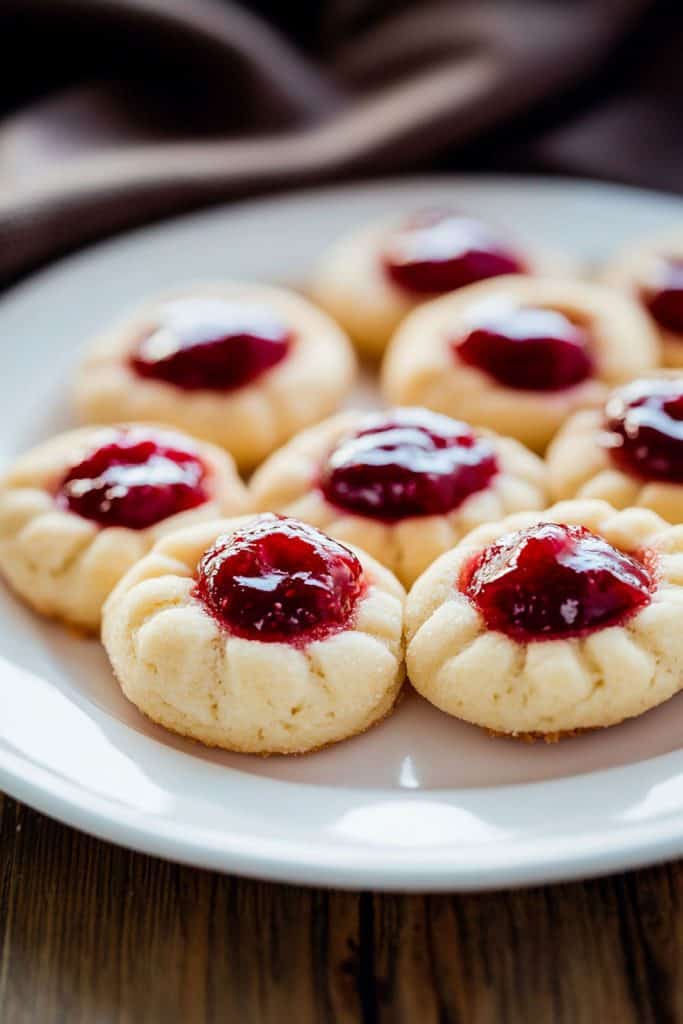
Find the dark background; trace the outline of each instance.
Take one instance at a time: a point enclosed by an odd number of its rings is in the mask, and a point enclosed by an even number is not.
[[[536,8],[563,8],[571,19],[612,22],[611,39],[601,42],[590,74],[573,77],[535,102],[463,143],[444,144],[395,167],[397,172],[416,167],[498,169],[586,174],[672,190],[683,191],[680,159],[683,149],[681,110],[683,98],[683,5],[674,0],[623,4],[616,0],[549,0],[545,3],[432,3],[413,0],[353,0],[349,2],[254,0],[240,5],[264,20],[345,97],[371,85],[367,78],[356,83],[344,62],[348,49],[371,32],[388,26],[407,11],[432,8],[435,23],[445,7],[453,12],[470,7],[512,9],[539,49],[544,45],[542,26],[537,28]],[[0,117],[24,115],[79,89],[105,86],[115,98],[110,111],[119,107],[121,140],[143,136],[185,138],[256,132],[264,127],[264,111],[244,101],[252,88],[236,51],[231,54],[222,46],[199,48],[184,29],[159,36],[160,19],[138,20],[122,2],[119,18],[96,11],[110,6],[97,0],[69,3],[34,0],[4,0],[1,24]],[[316,112],[313,100],[310,110],[266,118],[267,125],[281,129],[309,121]],[[180,13],[191,25],[194,0],[178,4]],[[415,64],[429,62],[430,54],[417,48],[410,58]],[[229,16],[234,5],[224,0],[208,0]],[[430,57],[436,62],[453,42],[447,39]]]
[[[9,281],[56,255],[109,233],[184,210],[235,197],[344,179],[436,169],[534,172],[588,176],[681,192],[683,4],[651,0],[336,0],[284,3],[268,0],[239,5],[223,0],[2,0],[0,7],[0,281]],[[441,85],[428,87],[435,74]]]

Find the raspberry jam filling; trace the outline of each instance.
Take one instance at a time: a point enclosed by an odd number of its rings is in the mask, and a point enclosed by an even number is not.
[[[577,637],[598,629],[621,624],[650,602],[655,583],[653,572],[642,562],[621,552],[585,527],[541,523],[507,535],[473,557],[463,568],[458,586],[479,611],[489,629],[502,632],[520,642]]]
[[[605,443],[615,464],[625,472],[646,479],[683,484],[683,379],[654,379],[637,381],[615,392],[607,403],[605,414],[606,433]]]
[[[117,432],[112,441],[99,447],[67,472],[59,484],[55,499],[61,506],[104,527],[118,526],[136,530],[147,528],[169,517],[193,508],[207,501],[209,496],[205,486],[206,468],[198,455],[174,445],[172,435],[162,435],[136,429]]]
[[[361,563],[353,552],[311,526],[287,517],[265,514],[237,533],[219,538],[203,557],[198,568],[196,595],[213,617],[233,634],[252,640],[301,644],[324,638],[347,627],[365,587]]]
[[[593,369],[588,332],[559,311],[529,306],[494,310],[482,317],[476,328],[451,345],[456,358],[469,365],[484,371],[504,386],[520,390],[553,391],[568,388],[578,384],[590,376]]]
[[[442,514],[456,508],[471,494],[487,487],[499,468],[495,452],[489,440],[476,436],[467,424],[421,409],[402,409],[372,419],[365,428],[342,440],[331,453],[321,471],[319,485],[325,497],[330,503],[358,514],[386,521],[396,521],[407,517]]]
[[[130,365],[139,376],[166,382],[187,390],[231,391],[251,383],[287,356],[292,340],[290,332],[274,313],[263,307],[225,300],[195,298],[174,301],[163,307],[158,325],[140,339],[130,358]]]
[[[642,289],[643,302],[658,324],[665,329],[674,333],[683,335],[683,258],[661,258],[656,266],[652,282]]]
[[[445,210],[435,209],[417,214],[394,232],[387,242],[382,256],[384,268],[391,280],[402,289],[417,294],[436,294],[457,289],[481,280],[505,274],[522,273],[526,270],[522,260],[505,246],[490,227],[480,221]]]

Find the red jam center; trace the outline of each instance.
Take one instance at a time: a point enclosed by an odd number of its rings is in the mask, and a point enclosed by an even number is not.
[[[683,334],[683,258],[662,258],[657,263],[652,283],[643,289],[643,300],[650,313],[661,327],[674,333]]]
[[[268,642],[306,643],[324,638],[345,628],[349,623],[364,588],[363,571],[360,561],[349,549],[312,527],[290,518],[265,513],[244,529],[230,536],[220,537],[199,563],[196,594],[216,620],[232,633],[244,638]]]
[[[497,381],[507,387],[521,390],[542,391],[554,391],[574,386],[590,376],[593,366],[589,350],[589,337],[587,331],[573,322],[561,312],[550,309],[527,307],[510,307],[493,311],[481,320],[480,324],[463,338],[453,343],[453,352],[458,359],[487,373]]]
[[[615,464],[626,472],[647,479],[683,484],[683,378],[671,380],[656,379],[636,381],[614,393],[606,406],[606,428],[605,441]]]
[[[502,537],[464,565],[458,587],[477,607],[489,629],[502,632],[520,642],[580,636],[594,630],[619,624],[649,603],[655,582],[652,572],[641,562],[619,551],[602,538],[584,527],[541,523]]]
[[[492,229],[482,222],[445,210],[427,210],[408,220],[403,227],[396,230],[387,242],[383,255],[384,269],[393,282],[403,289],[418,294],[436,294],[457,289],[481,280],[505,274],[524,272],[525,268],[520,258],[503,244]]]
[[[329,502],[358,514],[388,521],[396,521],[407,517],[442,514],[459,506],[469,495],[486,487],[498,470],[496,454],[489,441],[479,437],[464,423],[422,409],[404,409],[372,419],[365,428],[342,440],[330,455],[321,472],[320,487]]]
[[[187,390],[234,390],[251,382],[286,357],[292,340],[289,331],[273,313],[262,307],[216,299],[186,299],[173,302],[164,307],[158,325],[142,337],[130,358],[131,365],[138,375],[166,382]]]
[[[59,484],[56,497],[59,504],[73,512],[106,527],[147,528],[166,518],[198,506],[209,498],[205,485],[206,468],[198,455],[176,446],[173,435],[154,434],[136,429],[118,432],[110,443],[101,446],[68,471]]]

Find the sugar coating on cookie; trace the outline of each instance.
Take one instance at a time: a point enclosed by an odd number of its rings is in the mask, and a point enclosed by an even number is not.
[[[415,309],[394,335],[382,367],[382,389],[388,401],[404,404],[419,404],[516,438],[535,450],[542,451],[567,417],[579,409],[600,406],[610,387],[625,382],[657,365],[658,342],[650,319],[636,302],[606,287],[586,282],[515,275],[473,285]]]
[[[267,460],[254,475],[249,488],[255,509],[283,512],[309,522],[337,538],[363,548],[394,572],[404,585],[409,586],[429,564],[475,526],[524,509],[541,509],[546,503],[545,467],[540,459],[517,442],[421,408],[395,408],[382,413],[344,412],[299,435]]]
[[[638,379],[612,392],[602,409],[581,411],[569,419],[559,431],[547,452],[548,479],[552,498],[556,500],[578,497],[604,499],[617,508],[636,506],[651,509],[672,524],[683,523],[683,372],[675,370],[663,370]]]
[[[248,506],[247,492],[236,471],[233,459],[223,450],[162,426],[119,423],[110,427],[89,427],[62,433],[19,457],[0,480],[0,572],[11,586],[33,609],[89,632],[99,629],[102,604],[122,575],[167,531],[192,522],[245,511]]]
[[[600,279],[606,284],[632,297],[651,317],[660,339],[663,365],[671,367],[683,367],[683,230],[680,226],[646,238],[633,241],[618,252],[607,262],[600,275]]]
[[[355,362],[351,345],[339,326],[305,299],[286,289],[254,283],[227,282],[189,287],[155,298],[111,326],[92,343],[77,377],[74,396],[78,413],[86,422],[109,422],[121,419],[166,422],[229,450],[241,468],[250,468],[302,428],[332,413],[346,394],[355,374]]]
[[[322,256],[309,283],[309,292],[315,301],[332,315],[348,332],[361,352],[370,357],[381,356],[391,336],[405,316],[418,305],[439,295],[481,280],[512,273],[572,273],[569,259],[517,243],[500,230],[475,217],[447,208],[437,207],[415,211],[407,216],[387,218],[355,230],[341,238]]]
[[[304,753],[362,732],[390,712],[401,688],[404,672],[402,641],[404,590],[392,574],[361,550],[351,550],[305,524],[277,516],[251,516],[199,525],[167,536],[121,580],[105,606],[102,639],[124,694],[154,721],[175,732],[229,750],[257,753]]]
[[[608,726],[642,713],[670,698],[683,686],[683,527],[669,526],[650,510],[631,508],[617,511],[604,501],[578,500],[558,503],[542,513],[521,513],[473,531],[454,549],[437,560],[414,584],[406,605],[407,670],[413,684],[429,701],[451,715],[502,734],[555,736],[581,729]]]

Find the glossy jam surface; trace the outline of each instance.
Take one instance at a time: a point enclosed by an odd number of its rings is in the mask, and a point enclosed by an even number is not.
[[[480,611],[488,628],[503,633],[520,642],[581,636],[594,630],[620,624],[649,603],[656,582],[651,569],[640,561],[621,552],[584,527],[542,523],[502,537],[465,564],[458,586]]]
[[[177,447],[171,435],[164,435],[138,429],[113,434],[112,440],[93,451],[65,474],[58,487],[56,499],[61,506],[104,527],[118,526],[136,530],[147,528],[169,517],[193,508],[207,501],[209,496],[206,487],[206,467],[197,454]]]
[[[683,334],[683,258],[662,258],[657,262],[650,284],[643,289],[643,300],[650,313],[661,327],[676,334]]]
[[[442,514],[459,506],[469,495],[486,487],[499,469],[496,455],[490,441],[476,436],[467,424],[421,409],[400,409],[372,418],[366,427],[341,441],[329,456],[321,471],[319,486],[328,502],[355,513],[387,521],[396,521],[407,517]]]
[[[349,549],[312,527],[290,518],[265,514],[237,533],[219,539],[200,561],[195,593],[215,619],[232,633],[251,640],[300,644],[322,639],[348,626],[364,589],[363,571],[360,561]]]
[[[578,384],[590,376],[593,369],[588,332],[558,311],[542,308],[509,306],[483,315],[477,327],[453,343],[453,352],[458,359],[485,372],[504,386],[520,390],[543,391],[561,390]]]
[[[424,210],[407,221],[392,234],[386,243],[382,257],[385,270],[392,281],[402,289],[417,294],[437,294],[453,290],[492,277],[526,271],[522,260],[504,244],[492,229],[480,221],[445,210]]]
[[[683,377],[669,380],[656,378],[637,381],[615,392],[607,403],[605,417],[606,428],[605,441],[613,462],[623,471],[646,479],[683,484]]]
[[[292,340],[289,330],[274,313],[260,306],[209,298],[189,298],[168,303],[161,311],[158,325],[142,336],[130,357],[130,365],[139,376],[166,382],[186,390],[230,391],[251,383],[286,357]]]

